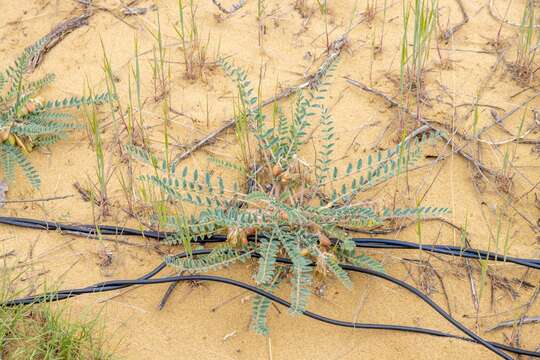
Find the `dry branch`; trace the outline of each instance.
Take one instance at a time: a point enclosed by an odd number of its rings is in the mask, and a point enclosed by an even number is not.
[[[237,3],[232,5],[233,6],[229,9],[228,9],[223,6],[220,1],[216,0],[212,0],[212,3],[222,12],[228,15],[230,15],[238,10],[244,6],[246,2],[245,0],[241,0]]]
[[[163,310],[168,300],[179,283],[179,281],[178,281],[170,284],[165,293],[159,304],[158,308],[159,310]]]
[[[528,104],[533,100],[540,96],[540,92],[536,92],[511,110],[507,112],[502,116],[500,118],[497,114],[496,122],[492,123],[489,125],[487,125],[478,131],[477,135],[478,137],[496,125],[498,125],[502,124],[504,120],[505,120]]]
[[[462,21],[451,28],[445,31],[441,36],[444,41],[448,41],[453,35],[456,32],[462,27],[469,22],[469,17],[465,10],[462,0],[456,0],[462,15]]]
[[[536,317],[525,317],[521,319],[504,321],[499,323],[496,325],[486,330],[486,332],[491,332],[500,329],[510,327],[512,327],[519,324],[531,324],[540,323],[540,316]]]
[[[55,26],[51,31],[41,39],[45,40],[45,44],[37,54],[30,59],[29,72],[34,71],[37,67],[42,62],[44,55],[60,42],[67,35],[77,29],[88,24],[88,19],[92,16],[91,1],[83,2],[81,3],[85,6],[85,10],[83,14],[73,18],[64,21]]]
[[[521,26],[521,24],[516,22],[512,22],[508,20],[501,18],[499,15],[495,14],[494,7],[494,0],[489,0],[488,9],[490,16],[494,19],[499,22],[510,26],[519,27]],[[535,28],[540,28],[540,24],[536,24],[532,26]]]
[[[397,100],[386,94],[376,89],[370,87],[356,80],[346,77],[344,78],[352,85],[372,94],[379,96],[388,102],[392,107],[396,107],[422,124],[421,129],[437,131],[446,142],[452,147],[453,151],[474,164],[478,168],[492,175],[497,175],[496,171],[483,164],[480,160],[476,159],[470,154],[463,150],[464,145],[460,146],[447,134],[445,132],[441,132],[434,124],[435,122],[424,117],[419,116],[418,114],[400,105]],[[448,131],[445,124],[437,123],[438,126],[445,127]]]
[[[73,197],[73,195],[64,195],[62,196],[56,196],[43,198],[20,200],[0,200],[0,208],[3,204],[20,203],[28,203],[41,202],[45,202],[57,200],[60,200]]]

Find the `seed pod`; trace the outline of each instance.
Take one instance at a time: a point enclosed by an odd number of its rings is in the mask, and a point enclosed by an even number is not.
[[[227,233],[227,241],[230,242],[233,246],[237,245],[239,238],[238,228],[228,228]]]
[[[29,100],[25,105],[27,113],[31,113],[35,111],[37,107],[36,103],[32,100]]]
[[[331,246],[331,242],[329,238],[322,232],[320,232],[319,235],[319,241],[321,246],[325,247],[329,247]]]
[[[256,234],[257,232],[257,228],[253,227],[249,228],[247,228],[244,230],[247,236],[251,236]]]
[[[28,113],[31,113],[37,110],[42,107],[44,103],[44,99],[42,97],[38,96],[36,97],[31,99],[27,102],[25,106]]]
[[[229,228],[227,234],[227,239],[233,246],[246,245],[248,244],[248,239],[246,231],[244,229],[236,228]]]
[[[290,182],[291,178],[289,172],[284,172],[281,174],[280,181],[282,185],[286,185]]]
[[[284,169],[278,164],[275,164],[272,169],[272,173],[274,177],[278,177],[279,176],[283,173]]]
[[[5,127],[1,129],[0,130],[0,143],[5,141],[9,138],[10,132],[10,127]]]
[[[248,243],[248,239],[247,234],[245,230],[240,230],[239,233],[239,239],[242,245],[247,245]]]
[[[12,134],[12,135],[14,138],[16,145],[20,147],[22,151],[26,154],[30,153],[29,152],[26,145],[21,138],[16,135]]]
[[[326,254],[327,253],[322,253],[324,254],[319,255],[316,259],[315,273],[317,274],[319,279],[324,279],[327,275],[327,268],[325,265],[325,261],[324,261]]]

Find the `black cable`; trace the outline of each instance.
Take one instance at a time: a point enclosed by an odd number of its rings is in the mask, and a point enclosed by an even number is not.
[[[487,260],[512,263],[536,269],[540,269],[540,259],[532,259],[518,258],[485,251],[476,249],[466,248],[450,245],[419,244],[405,241],[389,239],[367,238],[353,238],[357,247],[393,249],[413,249],[467,258]]]
[[[353,238],[357,247],[367,248],[388,249],[413,249],[466,258],[479,259],[511,263],[536,269],[540,269],[540,259],[530,259],[518,258],[489,252],[482,250],[458,247],[459,246],[445,245],[419,244],[405,241],[389,239],[365,238]],[[44,230],[51,230],[73,232],[91,235],[95,235],[99,232],[102,235],[114,235],[141,236],[160,240],[172,235],[170,232],[142,231],[136,229],[105,225],[74,225],[23,218],[9,217],[0,217],[0,224]],[[195,238],[193,242],[202,243],[211,243],[222,242],[226,240],[226,236],[222,235],[214,235],[210,237],[203,237]]]
[[[539,357],[540,353],[512,347],[505,345],[487,341],[475,334],[453,318],[429,298],[417,289],[406,283],[389,275],[351,265],[343,264],[344,269],[355,272],[363,273],[386,280],[406,289],[424,301],[451,323],[470,338],[463,337],[434,330],[422,328],[396,325],[376,324],[355,323],[332,319],[305,310],[304,315],[317,320],[333,325],[353,328],[404,331],[425,334],[434,336],[455,338],[474,342],[482,345],[506,359],[512,359],[500,349],[518,354]],[[284,306],[290,307],[290,303],[285,300],[254,286],[234,280],[216,276],[204,275],[174,276],[155,279],[150,279],[166,267],[165,263],[161,263],[149,273],[135,280],[120,280],[103,282],[84,288],[66,290],[18,299],[7,302],[2,306],[28,305],[48,301],[57,301],[88,293],[111,291],[135,285],[143,285],[185,281],[211,281],[224,283],[242,288],[256,293]],[[194,250],[192,255],[201,255],[208,254],[211,250]],[[290,259],[278,258],[277,262],[291,264]],[[175,257],[180,258],[188,256],[185,252]]]
[[[475,249],[466,249],[449,245],[422,245],[404,241],[384,239],[360,238],[353,238],[357,247],[393,249],[415,249],[448,255],[479,259],[486,259],[496,261],[505,261],[533,268],[540,269],[540,259],[523,259],[505,256]],[[157,239],[163,239],[173,234],[165,232],[146,231],[107,225],[74,225],[23,218],[7,217],[0,217],[0,223],[16,226],[45,230],[54,230],[87,234],[115,235],[142,236]],[[46,295],[39,301],[56,300],[61,300],[85,293],[99,291],[109,291],[133,285],[128,281],[123,284],[111,282],[99,284],[89,288],[68,290],[54,293],[54,299]],[[474,339],[476,335],[452,318],[428,298],[426,297],[422,299],[462,331]],[[212,242],[223,242],[227,238],[221,234],[206,238],[196,238],[195,242],[203,243]],[[150,273],[134,281],[139,281],[144,283],[165,267],[163,263]],[[425,295],[402,281],[399,285],[421,297]],[[474,340],[495,351],[497,350],[487,343],[482,343],[483,339],[479,338]],[[344,265],[344,268],[353,271],[359,271],[349,265]],[[27,299],[31,303],[35,302],[39,297]],[[373,272],[371,275],[380,277],[381,273]],[[385,280],[394,282],[390,279],[401,281],[391,277]],[[286,258],[280,260],[287,262]]]

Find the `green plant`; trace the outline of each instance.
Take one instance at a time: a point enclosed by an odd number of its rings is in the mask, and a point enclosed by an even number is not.
[[[167,78],[165,67],[165,62],[166,50],[164,46],[159,12],[156,12],[157,26],[157,30],[155,33],[150,30],[149,31],[157,44],[153,46],[152,50],[153,58],[151,65],[153,77],[154,91],[154,100],[157,102],[161,100],[168,95],[169,92]]]
[[[409,1],[403,1],[403,31],[401,47],[400,75],[401,91],[403,95],[405,90],[412,91],[417,95],[422,95],[423,87],[423,79],[425,71],[425,67],[430,55],[430,46],[433,33],[436,29],[438,5],[438,0],[414,0],[414,5],[412,11],[414,17],[413,32],[413,36],[411,40],[409,37],[409,23],[411,12]]]
[[[40,187],[40,178],[36,170],[27,157],[30,151],[34,148],[53,144],[63,139],[67,136],[68,131],[80,128],[82,126],[73,122],[74,116],[64,110],[75,108],[89,104],[100,104],[109,100],[109,95],[105,93],[97,96],[79,97],[73,97],[60,100],[53,100],[45,101],[36,95],[39,91],[54,81],[54,74],[48,74],[35,81],[28,81],[25,76],[32,56],[39,52],[44,44],[44,39],[28,48],[16,59],[15,63],[0,74],[0,163],[2,167],[4,177],[10,182],[14,179],[16,165],[20,166],[29,182],[36,188]]]
[[[101,334],[102,327],[98,318],[82,321],[70,320],[67,312],[54,307],[49,303],[39,305],[25,305],[13,307],[0,306],[0,352],[2,359],[8,360],[25,359],[43,359],[54,360],[77,359],[93,359],[97,360],[112,359],[113,355],[104,348],[105,339]],[[11,290],[13,283],[17,278],[8,271],[4,271],[0,280],[0,299],[1,303],[13,298],[14,294]],[[3,263],[3,269],[8,269]]]
[[[94,185],[95,191],[89,190],[93,201],[99,205],[103,214],[108,214],[108,203],[107,188],[108,178],[105,163],[105,154],[104,143],[101,134],[101,123],[98,117],[96,108],[93,104],[91,107],[84,107],[84,115],[88,124],[88,131],[90,140],[96,156],[96,175],[98,183],[95,187]]]
[[[209,34],[205,45],[201,38],[201,32],[198,26],[196,14],[197,12],[197,8],[193,0],[178,0],[179,14],[179,24],[175,30],[181,42],[185,68],[185,75],[187,79],[193,80],[198,77],[202,78],[206,64],[208,45],[210,41],[210,34]],[[189,1],[188,18],[186,16],[184,8],[184,1]]]
[[[326,47],[328,51],[330,46],[328,27],[328,7],[327,0],[316,0],[316,1],[318,5],[320,14],[324,17],[325,32],[326,40]]]
[[[540,38],[538,36],[535,23],[534,3],[530,0],[527,0],[523,12],[519,30],[519,37],[516,54],[516,59],[514,63],[510,65],[510,68],[513,73],[515,79],[522,83],[527,84],[531,81],[534,73],[533,64],[536,52]],[[536,44],[533,43],[536,37]]]
[[[373,21],[376,15],[377,11],[377,4],[378,0],[367,0],[365,10],[364,12],[367,20],[369,22]]]
[[[252,138],[255,149],[247,152],[248,140],[242,145],[241,165],[220,161],[228,170],[238,170],[239,175],[245,174],[248,185],[243,187],[237,183],[226,187],[224,179],[208,171],[193,170],[186,166],[181,169],[174,163],[169,167],[166,161],[158,161],[156,156],[138,147],[129,146],[128,151],[136,158],[150,165],[161,163],[163,174],[142,175],[143,182],[153,184],[166,193],[169,202],[193,205],[203,208],[200,212],[189,217],[167,216],[165,225],[177,232],[168,242],[184,244],[194,237],[206,236],[216,233],[226,233],[228,241],[205,257],[169,258],[167,263],[180,271],[196,272],[213,270],[238,262],[245,262],[255,253],[259,255],[258,268],[254,276],[256,284],[269,291],[274,291],[290,273],[292,314],[302,313],[306,307],[314,275],[323,276],[331,273],[349,289],[353,282],[339,264],[343,261],[384,272],[380,263],[362,253],[357,253],[354,242],[346,229],[354,227],[368,227],[379,226],[394,218],[438,216],[447,212],[446,208],[413,208],[376,210],[355,202],[357,195],[402,173],[420,157],[421,145],[427,138],[403,142],[395,148],[340,166],[334,166],[333,159],[335,144],[334,124],[329,109],[322,104],[328,83],[323,81],[315,93],[297,92],[290,120],[280,106],[275,105],[271,120],[267,119],[260,106],[258,97],[244,71],[222,60],[220,64],[229,77],[233,79],[238,89],[238,104],[235,109],[242,139]],[[318,115],[323,143],[314,164],[309,164],[299,156],[301,148],[309,139],[310,122]],[[266,317],[270,301],[256,296],[253,302],[253,327],[258,333],[267,334]],[[275,261],[277,256],[288,256],[292,261],[290,268],[278,268]],[[333,63],[328,70],[328,77],[335,68]]]

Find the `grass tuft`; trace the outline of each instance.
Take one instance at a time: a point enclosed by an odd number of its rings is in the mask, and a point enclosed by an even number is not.
[[[98,360],[113,359],[112,354],[104,348],[105,341],[101,334],[101,324],[97,318],[86,321],[72,321],[64,309],[53,306],[50,302],[38,305],[7,307],[0,306],[0,358],[5,360],[32,359],[62,360],[69,359],[87,359]],[[5,272],[0,281],[0,303],[16,296],[11,289],[15,279]]]

